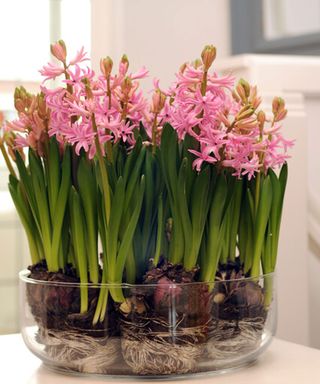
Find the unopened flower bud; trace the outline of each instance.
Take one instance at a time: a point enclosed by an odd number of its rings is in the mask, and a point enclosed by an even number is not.
[[[50,45],[52,55],[60,61],[64,63],[66,60],[67,53],[66,46],[63,40],[60,40],[55,43]]]
[[[272,111],[274,115],[276,115],[284,109],[285,105],[284,99],[283,99],[280,97],[276,97],[273,99],[272,106]]]
[[[252,108],[250,105],[251,104],[247,104],[245,105],[239,110],[238,115],[242,114],[242,113],[247,111]]]
[[[179,71],[180,73],[184,73],[185,70],[187,66],[187,63],[184,63],[180,66]]]
[[[111,74],[113,65],[113,61],[112,60],[109,56],[100,60],[100,67],[101,71],[106,78],[108,78]]]
[[[47,109],[45,99],[45,97],[43,93],[41,93],[37,95],[37,109],[40,117],[42,118],[46,118],[47,116]]]
[[[35,95],[31,95],[30,102],[28,110],[28,112],[30,115],[34,113],[34,112],[37,108],[37,99]]]
[[[261,103],[262,99],[260,97],[256,97],[252,100],[251,104],[252,102],[252,106],[254,109],[255,111],[258,108]]]
[[[254,109],[252,108],[250,108],[243,111],[243,112],[237,115],[236,120],[240,120],[250,117],[254,113]]]
[[[80,81],[85,85],[85,89],[86,95],[88,99],[92,99],[93,98],[93,94],[91,88],[90,82],[88,78],[84,78]]]
[[[240,130],[246,130],[248,131],[254,129],[257,125],[256,119],[249,117],[250,118],[243,119],[239,121],[236,122],[235,126]]]
[[[228,128],[231,126],[229,121],[227,117],[227,114],[221,113],[218,116],[220,121]]]
[[[199,59],[195,59],[193,63],[193,67],[196,69],[200,67],[202,65],[202,61]]]
[[[16,87],[14,93],[14,100],[21,99],[24,103],[28,96],[27,92],[23,86],[19,87]]]
[[[128,95],[132,88],[132,79],[131,81],[130,77],[125,77],[121,85],[121,88],[122,92],[126,95]]]
[[[20,88],[16,87],[14,93],[14,99],[19,98],[21,98],[21,92]]]
[[[282,120],[286,117],[287,113],[287,109],[284,109],[280,111],[275,117],[275,121],[277,122]]]
[[[266,116],[264,111],[260,110],[262,111],[259,111],[257,115],[257,119],[261,127],[262,126],[263,126],[266,120]]]
[[[154,93],[152,97],[152,101],[151,112],[156,113],[160,113],[160,112],[164,107],[166,99],[166,95],[159,89],[157,89]]]
[[[209,69],[216,57],[216,48],[212,45],[206,45],[203,50],[201,54],[201,58],[204,65],[204,70],[206,71]]]
[[[23,99],[16,98],[14,101],[14,106],[17,112],[20,113],[25,111],[25,105],[22,100]]]
[[[30,106],[31,100],[30,96],[27,92],[24,87],[20,86],[22,87],[16,87],[14,93],[14,103],[15,109],[19,112],[25,112],[26,109]]]
[[[119,72],[123,75],[125,75],[127,73],[129,65],[129,61],[126,55],[124,54],[121,59],[119,66]]]
[[[236,87],[236,89],[238,96],[241,100],[242,102],[246,102],[246,95],[244,89],[240,83],[238,83]]]
[[[245,96],[248,97],[249,97],[250,93],[250,87],[249,83],[245,80],[241,78],[242,79],[240,79],[238,84],[241,85],[245,93]]]
[[[240,101],[240,98],[234,89],[232,92],[232,96],[235,101],[238,102]]]

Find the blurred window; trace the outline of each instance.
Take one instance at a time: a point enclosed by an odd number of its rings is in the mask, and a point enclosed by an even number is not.
[[[291,37],[320,32],[320,0],[308,0],[304,1],[298,0],[263,0],[263,29],[265,40],[273,40],[286,37]]]
[[[232,54],[247,53],[268,53],[291,54],[320,55],[320,0],[230,0],[231,11],[232,47]]]

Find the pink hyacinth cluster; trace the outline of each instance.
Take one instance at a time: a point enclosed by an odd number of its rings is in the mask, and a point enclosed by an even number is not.
[[[16,88],[14,98],[15,107],[18,114],[18,118],[10,122],[7,122],[4,128],[4,136],[11,155],[14,159],[14,153],[13,149],[20,149],[24,147],[29,147],[35,150],[42,156],[45,151],[45,144],[47,140],[48,123],[49,119],[49,112],[42,94],[36,95],[32,95],[26,91],[24,87]]]
[[[224,167],[233,169],[236,177],[246,176],[250,179],[258,172],[273,168],[280,167],[288,158],[287,150],[293,146],[293,141],[286,140],[282,135],[280,121],[285,118],[287,112],[282,98],[275,98],[273,102],[273,115],[271,119],[267,119],[263,111],[258,109],[262,100],[258,97],[256,87],[251,86],[245,81],[241,79],[234,90],[234,80],[231,76],[219,77],[214,71],[211,75],[208,71],[215,57],[215,47],[207,46],[202,53],[202,61],[198,60],[193,63],[183,65],[176,76],[176,80],[167,93],[167,101],[158,117],[162,123],[169,122],[177,132],[179,139],[183,140],[186,134],[195,138],[199,144],[198,148],[189,150],[196,156],[193,165],[199,172],[203,163],[219,164]]]
[[[129,63],[127,57],[123,55],[116,73],[113,73],[113,61],[108,57],[100,61],[100,74],[96,75],[85,63],[88,59],[83,48],[68,63],[66,46],[62,40],[51,46],[51,52],[58,61],[46,65],[40,71],[44,78],[40,96],[32,96],[23,89],[17,90],[15,96],[15,104],[19,115],[17,120],[7,124],[7,129],[14,137],[15,148],[30,147],[36,150],[40,155],[44,154],[46,141],[52,136],[56,137],[61,146],[68,143],[74,147],[77,154],[83,149],[92,160],[98,150],[103,156],[108,154],[108,147],[120,141],[127,143],[130,149],[135,143],[134,132],[142,123],[149,137],[147,145],[152,145],[154,149],[160,144],[163,127],[167,122],[176,130],[179,141],[183,141],[186,135],[193,136],[198,144],[189,150],[194,156],[193,166],[199,172],[204,163],[216,164],[220,167],[231,168],[236,177],[247,176],[250,180],[256,173],[281,166],[289,157],[287,152],[294,142],[285,139],[281,133],[281,122],[286,116],[285,102],[280,98],[275,98],[272,107],[272,115],[269,119],[264,112],[259,109],[261,100],[255,87],[242,80],[235,86],[233,77],[229,76],[218,77],[217,73],[209,71],[216,55],[214,46],[206,46],[201,55],[201,60],[184,64],[177,73],[175,81],[167,91],[160,90],[158,79],[154,83],[154,93],[149,103],[139,88],[138,80],[143,79],[148,73],[144,67],[136,73],[128,73]],[[55,79],[61,77],[62,86],[51,89],[44,85],[46,81]]]
[[[82,148],[89,153],[89,158],[93,158],[97,150],[96,145],[100,144],[101,152],[105,154],[105,145],[107,141],[117,142],[121,140],[133,146],[134,142],[133,132],[143,118],[147,107],[147,102],[144,98],[142,92],[138,90],[139,84],[137,80],[144,78],[148,73],[144,67],[139,72],[128,74],[129,63],[125,55],[120,62],[117,75],[112,74],[113,61],[109,58],[102,59],[100,64],[101,74],[97,77],[92,69],[79,65],[87,59],[82,48],[75,59],[66,64],[66,55],[55,56],[62,62],[58,65],[50,64],[42,69],[41,73],[46,80],[55,78],[61,74],[66,78],[62,81],[67,85],[52,90],[42,86],[42,92],[44,93],[46,102],[51,112],[49,127],[49,136],[55,135],[60,142],[67,142],[75,147],[75,151],[78,155]],[[62,45],[59,41],[56,46]]]

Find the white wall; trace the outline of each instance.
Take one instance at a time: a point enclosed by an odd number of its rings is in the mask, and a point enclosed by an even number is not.
[[[146,81],[144,88],[151,88],[152,78],[157,77],[161,79],[162,86],[166,87],[174,78],[174,72],[186,61],[190,61],[200,56],[203,46],[207,44],[214,44],[218,49],[218,56],[224,57],[230,54],[230,37],[229,0],[92,0],[92,59],[94,67],[98,68],[99,58],[109,55],[117,62],[123,53],[127,54],[135,70],[144,65],[150,70],[150,80]]]
[[[306,94],[307,105],[308,139],[308,154],[309,158],[308,169],[308,179],[309,199],[308,203],[309,233],[309,252],[307,257],[309,270],[309,287],[310,313],[310,332],[312,336],[310,345],[314,347],[320,348],[320,333],[319,329],[320,319],[320,232],[320,163],[319,159],[320,147],[320,123],[318,118],[320,109],[320,83],[318,89],[318,91]],[[320,70],[320,61],[319,63],[319,72]]]

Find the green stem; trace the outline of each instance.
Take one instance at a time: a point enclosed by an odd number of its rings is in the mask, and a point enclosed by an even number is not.
[[[0,148],[6,164],[9,171],[11,175],[15,177],[17,180],[17,176],[14,169],[12,165],[9,157],[5,148],[2,141],[1,143],[0,141]]]
[[[136,279],[136,265],[134,256],[133,247],[131,246],[127,257],[125,271],[126,269],[126,279],[129,284],[134,284]]]
[[[158,210],[157,231],[156,246],[154,258],[154,265],[157,266],[160,257],[162,240],[163,226],[163,206],[162,197],[160,194],[158,205]]]
[[[203,79],[201,85],[201,92],[202,96],[205,96],[206,92],[207,84],[207,76],[208,72],[206,71],[204,71],[203,75]]]
[[[73,240],[74,248],[80,275],[80,293],[81,291],[80,300],[80,309],[81,313],[87,312],[88,308],[88,266],[86,252],[86,247],[85,243],[86,241],[86,237],[84,225],[83,220],[83,211],[81,205],[81,201],[79,196],[76,190],[72,187],[70,194],[71,219]]]
[[[96,135],[95,136],[95,144],[98,157],[98,160],[101,174],[103,193],[104,199],[104,203],[106,222],[107,226],[108,226],[110,218],[111,203],[110,198],[110,188],[106,168],[100,146],[97,127],[94,115],[93,113],[92,118],[92,123],[93,129]]]
[[[264,278],[264,306],[267,310],[269,308],[274,298],[274,292],[273,275],[266,275]]]
[[[98,257],[98,244],[97,225],[96,214],[97,210],[95,181],[91,166],[85,157],[82,157],[79,163],[78,174],[77,172],[79,191],[83,207],[87,233],[87,246],[89,267],[90,281],[97,284],[99,280]]]
[[[157,119],[158,113],[155,113],[152,129],[152,154],[155,155],[156,149],[156,142],[157,126]]]
[[[110,111],[112,105],[112,101],[111,96],[112,98],[110,83],[110,74],[107,78],[107,87],[108,105],[108,110]],[[110,163],[113,163],[113,161],[112,145],[111,141],[107,141],[106,145],[106,149],[108,160],[109,158]],[[109,117],[108,118],[109,120]]]
[[[257,175],[256,179],[255,192],[255,217],[257,214],[259,203],[260,196],[261,180],[261,174],[260,171]]]
[[[267,176],[263,181],[260,198],[258,204],[255,221],[254,230],[254,241],[253,262],[251,272],[251,277],[258,277],[260,273],[260,261],[262,256],[262,252],[264,244],[265,235],[269,218],[272,201],[272,186],[270,176]]]
[[[93,319],[92,324],[95,325],[97,324],[100,318],[104,318],[104,314],[102,313],[102,309],[104,306],[104,302],[107,300],[109,292],[106,286],[102,286],[99,291],[99,296],[98,301],[94,315]],[[106,269],[104,266],[103,270],[101,284],[105,284],[107,280],[106,273]]]
[[[222,173],[218,178],[215,188],[209,214],[208,229],[208,235],[207,254],[205,259],[203,262],[201,270],[201,281],[210,281],[214,279],[220,256],[221,252],[223,238],[224,226],[225,221],[223,219],[224,211],[227,195],[227,183],[225,177]]]

